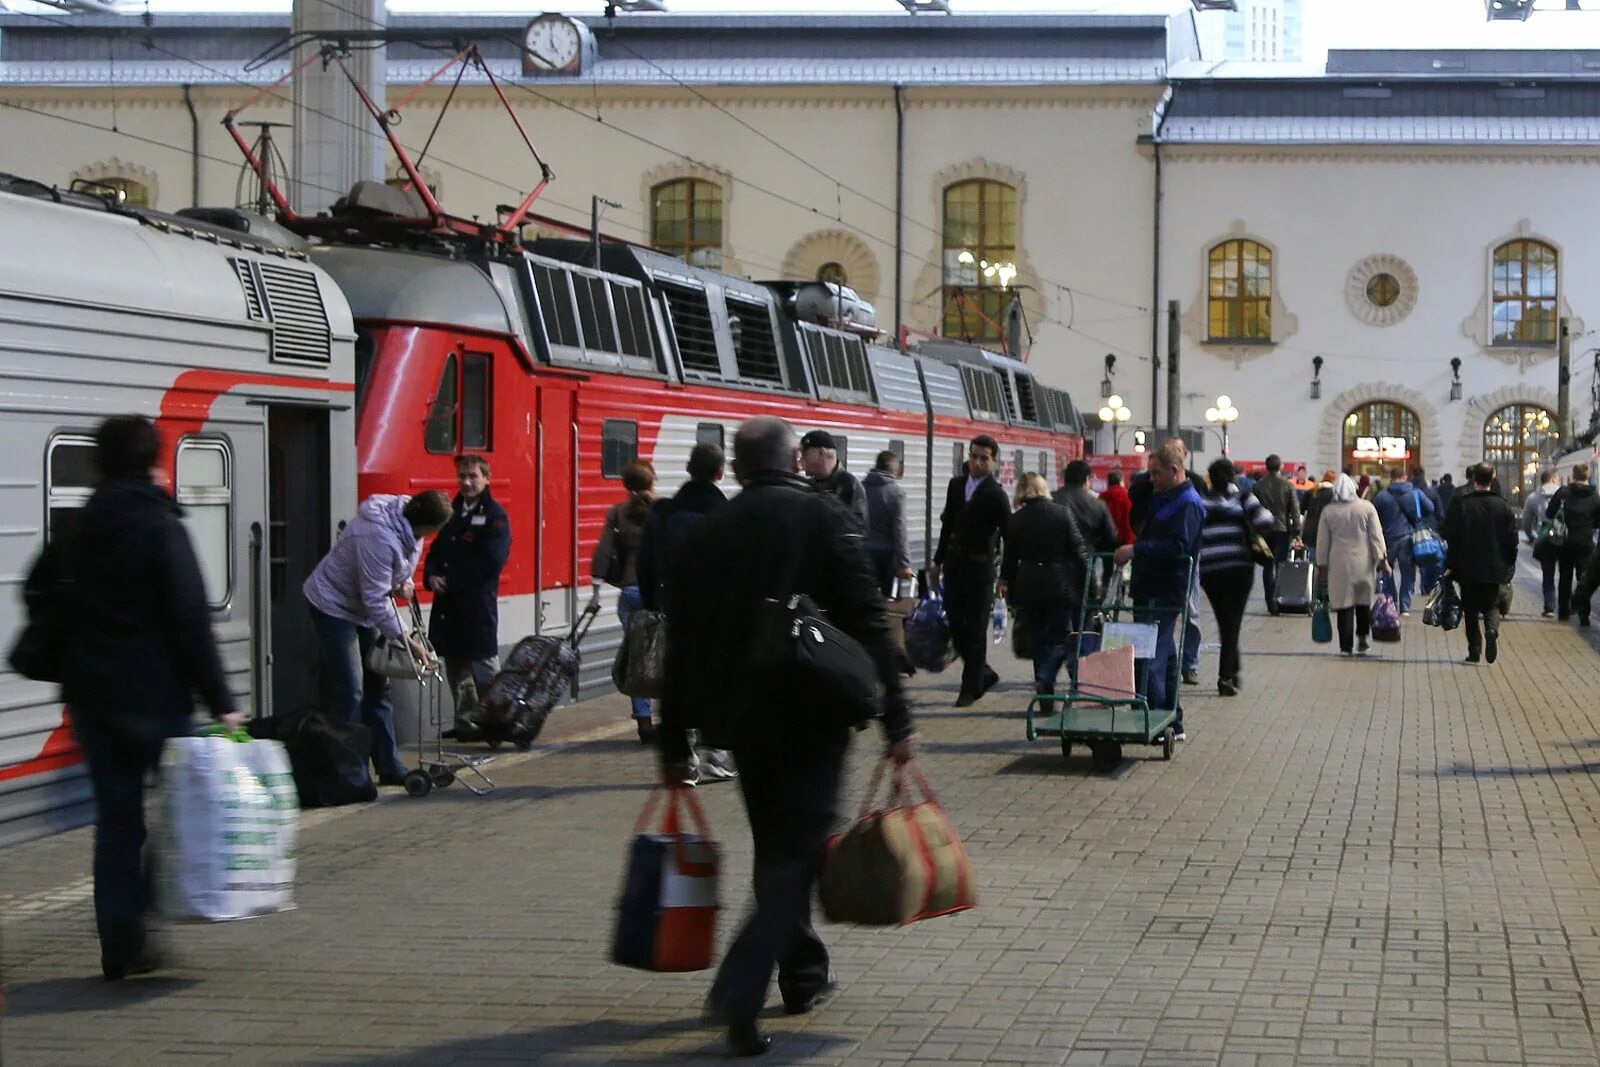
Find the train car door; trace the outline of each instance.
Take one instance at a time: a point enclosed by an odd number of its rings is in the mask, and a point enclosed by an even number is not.
[[[322,706],[319,647],[301,591],[301,586],[330,547],[330,418],[327,410],[272,404],[268,414],[268,521],[265,539],[253,561],[259,590],[265,582],[269,638],[265,653],[267,685],[261,713],[287,712],[307,704]],[[264,561],[265,575],[258,573]]]
[[[577,482],[578,440],[575,384],[568,381],[543,380],[535,382],[535,475],[538,485],[535,501],[536,523],[535,564],[537,591],[535,626],[538,633],[563,632],[569,627],[576,608],[573,591],[580,573]]]

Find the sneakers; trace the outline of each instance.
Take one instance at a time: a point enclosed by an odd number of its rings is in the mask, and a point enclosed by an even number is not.
[[[1237,688],[1231,679],[1219,679],[1218,684],[1218,693],[1222,696],[1233,696],[1237,695]]]
[[[698,772],[698,781],[707,783],[732,780],[738,778],[738,771],[727,765],[728,753],[718,750],[707,750],[699,757]]]
[[[1470,664],[1476,664],[1480,662],[1480,658],[1479,654],[1469,651],[1463,662]]]
[[[1356,649],[1357,654],[1365,656],[1370,653],[1371,647],[1368,638],[1363,636],[1358,638]]]
[[[1544,610],[1541,614],[1541,618],[1551,618],[1555,616],[1555,612],[1551,610]]]
[[[1182,671],[1182,678],[1183,684],[1190,685],[1200,685],[1200,676],[1197,668],[1189,668]]]
[[[1187,738],[1186,732],[1181,729],[1175,733],[1174,740],[1178,742],[1185,742]]]
[[[1339,654],[1341,657],[1352,658],[1354,654],[1352,650],[1348,649],[1340,649]]]

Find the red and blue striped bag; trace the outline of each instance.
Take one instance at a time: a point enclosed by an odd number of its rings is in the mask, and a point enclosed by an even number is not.
[[[614,963],[652,972],[683,972],[710,969],[715,955],[715,930],[718,908],[719,847],[710,837],[705,817],[692,789],[671,787],[659,832],[645,831],[661,791],[653,790],[636,824],[619,904],[612,957]],[[684,833],[679,822],[679,801],[688,809],[700,833]]]

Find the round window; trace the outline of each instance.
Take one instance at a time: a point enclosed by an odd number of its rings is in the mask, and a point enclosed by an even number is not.
[[[1388,308],[1395,304],[1399,298],[1401,290],[1400,283],[1394,275],[1386,272],[1380,272],[1372,276],[1367,282],[1366,293],[1368,299],[1375,307]]]

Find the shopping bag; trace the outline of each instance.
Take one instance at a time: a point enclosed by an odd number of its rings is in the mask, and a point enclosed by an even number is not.
[[[888,808],[871,809],[887,758],[876,767],[856,823],[846,832],[831,838],[826,847],[819,890],[824,912],[829,921],[871,925],[903,924],[962,911],[976,906],[970,858],[916,765],[894,766]],[[906,779],[909,775],[923,799],[906,804]]]
[[[704,970],[712,967],[718,906],[719,848],[709,835],[703,811],[692,790],[671,787],[659,832],[645,831],[661,790],[653,791],[639,817],[630,849],[618,911],[612,954],[614,963],[652,972],[680,972]],[[689,808],[700,834],[684,833],[679,824],[679,802]]]
[[[626,625],[622,645],[613,664],[612,678],[619,691],[628,696],[653,699],[664,696],[667,625],[665,615],[660,612],[641,608],[632,613]]]
[[[955,657],[940,588],[934,585],[912,611],[905,621],[905,642],[908,659],[916,668],[933,673],[942,672]]]
[[[1392,579],[1386,575],[1379,581],[1379,591],[1371,605],[1371,636],[1374,641],[1385,642],[1398,642],[1401,638],[1401,622]]]
[[[299,803],[288,753],[280,742],[251,739],[247,733],[212,730],[204,735],[168,739],[162,753],[156,898],[160,913],[171,920],[225,921],[292,908]]]
[[[1327,601],[1323,599],[1319,599],[1315,602],[1312,614],[1312,640],[1316,643],[1322,644],[1331,643],[1334,635],[1330,611]]]

